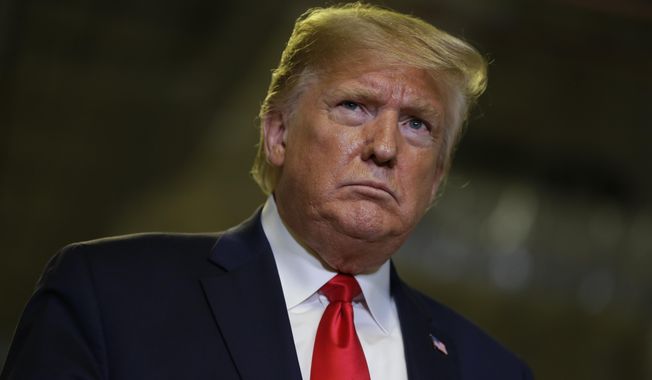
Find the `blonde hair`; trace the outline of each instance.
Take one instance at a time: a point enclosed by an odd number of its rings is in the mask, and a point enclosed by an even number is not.
[[[486,63],[483,57],[469,44],[444,32],[416,17],[358,2],[332,7],[310,9],[297,19],[292,33],[282,54],[279,66],[273,71],[270,85],[259,114],[261,124],[258,150],[251,173],[265,194],[273,192],[281,169],[268,163],[264,148],[264,129],[262,125],[270,112],[294,112],[293,105],[311,80],[329,68],[336,61],[373,56],[384,62],[423,69],[430,73],[445,90],[447,107],[443,145],[438,162],[444,174],[448,171],[453,150],[470,107],[483,92],[486,86]]]

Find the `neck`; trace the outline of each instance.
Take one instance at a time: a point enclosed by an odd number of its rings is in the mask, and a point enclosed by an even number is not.
[[[333,228],[327,221],[314,222],[306,222],[295,225],[286,222],[283,211],[279,209],[281,219],[294,239],[319,260],[325,268],[340,273],[345,273],[353,275],[365,273],[373,273],[389,259],[400,247],[407,237],[407,234],[400,236],[389,236],[378,239],[371,240],[348,235]]]

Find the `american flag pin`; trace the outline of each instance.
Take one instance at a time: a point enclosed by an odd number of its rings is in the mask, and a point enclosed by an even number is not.
[[[442,353],[448,356],[448,352],[445,344],[440,340],[436,337],[431,334],[430,333],[430,337],[432,341],[433,347],[433,349],[436,349]]]

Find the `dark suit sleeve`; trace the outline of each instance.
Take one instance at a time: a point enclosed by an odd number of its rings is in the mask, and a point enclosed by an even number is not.
[[[98,304],[94,294],[93,278],[89,269],[88,258],[83,255],[79,246],[72,246],[64,249],[49,262],[37,286],[36,291],[27,305],[16,331],[0,380],[18,379],[22,380],[41,379],[107,379],[106,352]]]

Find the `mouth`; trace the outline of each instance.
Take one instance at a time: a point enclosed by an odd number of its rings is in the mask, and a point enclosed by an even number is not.
[[[388,186],[381,182],[373,181],[356,181],[347,183],[343,186],[348,187],[354,187],[358,190],[363,192],[366,194],[377,197],[380,196],[382,197],[391,196],[396,202],[397,200],[396,194]]]

